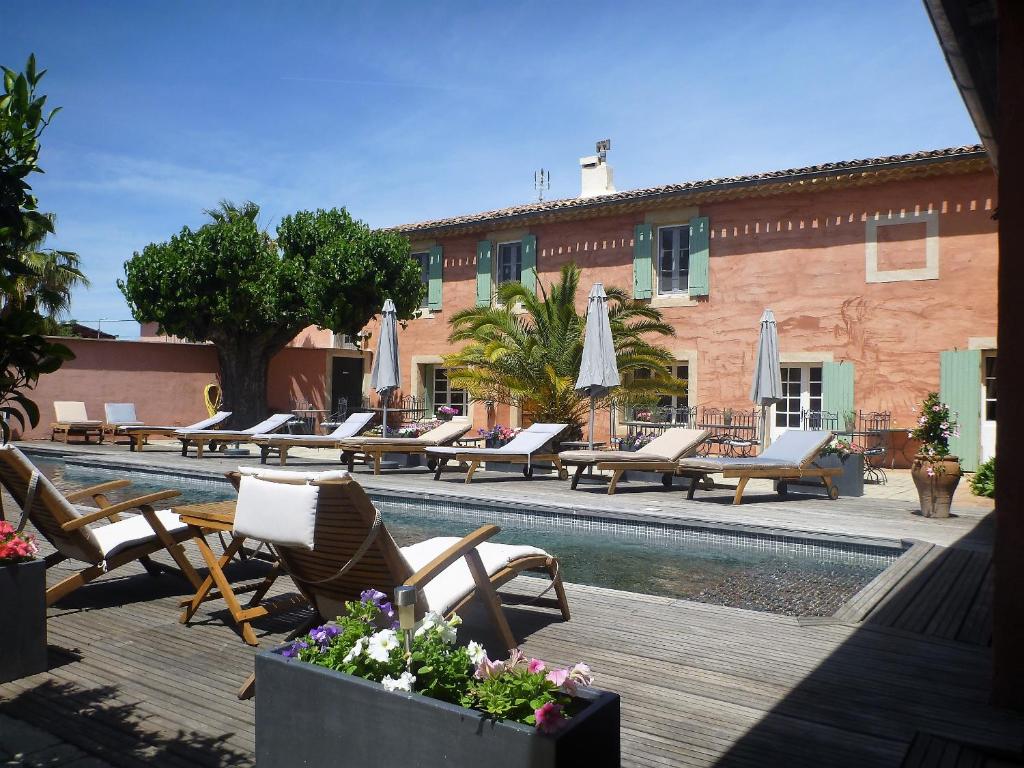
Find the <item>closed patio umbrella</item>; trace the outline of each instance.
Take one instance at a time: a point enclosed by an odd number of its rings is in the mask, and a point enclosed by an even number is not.
[[[619,385],[620,381],[607,307],[607,297],[601,282],[594,284],[588,298],[587,316],[583,351],[579,375],[574,389],[585,391],[590,398],[590,416],[588,446],[593,450],[594,438],[596,398],[603,396],[613,387]]]
[[[777,326],[772,310],[766,309],[761,317],[759,338],[753,384],[750,398],[761,407],[761,442],[762,448],[769,443],[766,420],[768,407],[783,400]]]
[[[382,311],[380,334],[371,374],[371,387],[379,394],[382,405],[382,436],[387,437],[387,401],[391,393],[399,388],[401,384],[399,360],[399,351],[397,331],[397,312],[393,302],[390,298],[385,301]]]

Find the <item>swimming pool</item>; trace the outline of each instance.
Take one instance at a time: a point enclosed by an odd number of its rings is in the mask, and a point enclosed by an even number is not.
[[[368,490],[396,541],[403,545],[438,535],[461,536],[490,521],[503,529],[494,541],[538,545],[560,558],[564,578],[571,582],[791,615],[818,616],[830,615],[903,553],[899,547],[833,541],[693,525],[671,525],[609,519],[599,515],[567,515],[535,508],[511,509],[505,506]],[[37,459],[37,466],[60,487],[79,487],[125,476],[133,481],[132,488],[109,495],[116,501],[166,487],[183,491],[175,505],[233,498],[233,488],[219,480],[104,469],[49,459]]]

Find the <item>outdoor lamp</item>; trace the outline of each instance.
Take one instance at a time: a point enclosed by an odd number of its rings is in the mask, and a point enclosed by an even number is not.
[[[416,621],[415,617],[417,590],[414,586],[398,586],[395,590],[395,605],[398,611],[399,627],[405,636],[406,653],[411,654],[411,640]]]

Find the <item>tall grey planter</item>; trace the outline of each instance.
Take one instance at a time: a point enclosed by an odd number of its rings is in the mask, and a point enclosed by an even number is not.
[[[0,614],[3,618],[3,625],[0,631],[0,684],[47,670],[46,607],[45,593],[46,587],[44,560],[35,560],[27,562],[0,566]]]
[[[860,497],[864,495],[864,455],[857,453],[853,453],[843,458],[835,454],[830,454],[820,457],[816,462],[821,468],[833,468],[838,467],[843,470],[841,474],[834,477],[833,481],[838,489],[840,498]],[[825,495],[825,490],[820,480],[814,479],[808,479],[800,481],[786,481],[787,493],[794,493],[816,495]]]
[[[532,726],[490,719],[479,712],[415,694],[388,692],[378,683],[281,656],[274,650],[256,656],[256,761],[259,768],[291,768],[295,766],[415,766],[422,768],[547,768],[575,766],[618,768],[620,761],[619,724],[619,699],[618,694],[582,688],[579,696],[590,703],[554,735],[539,734]]]

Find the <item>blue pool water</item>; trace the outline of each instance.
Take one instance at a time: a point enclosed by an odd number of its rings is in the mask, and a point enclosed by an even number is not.
[[[830,615],[897,558],[901,551],[895,548],[857,545],[708,528],[668,526],[609,521],[591,517],[572,517],[544,512],[370,492],[389,530],[400,545],[439,535],[462,536],[484,523],[497,523],[502,529],[495,541],[539,545],[559,558],[566,581],[793,615]],[[127,475],[134,482],[130,489],[110,494],[115,501],[168,487],[182,490],[182,496],[173,500],[174,505],[232,498],[235,492],[227,483],[145,473],[128,473],[41,459],[36,463],[61,488],[80,487]]]

